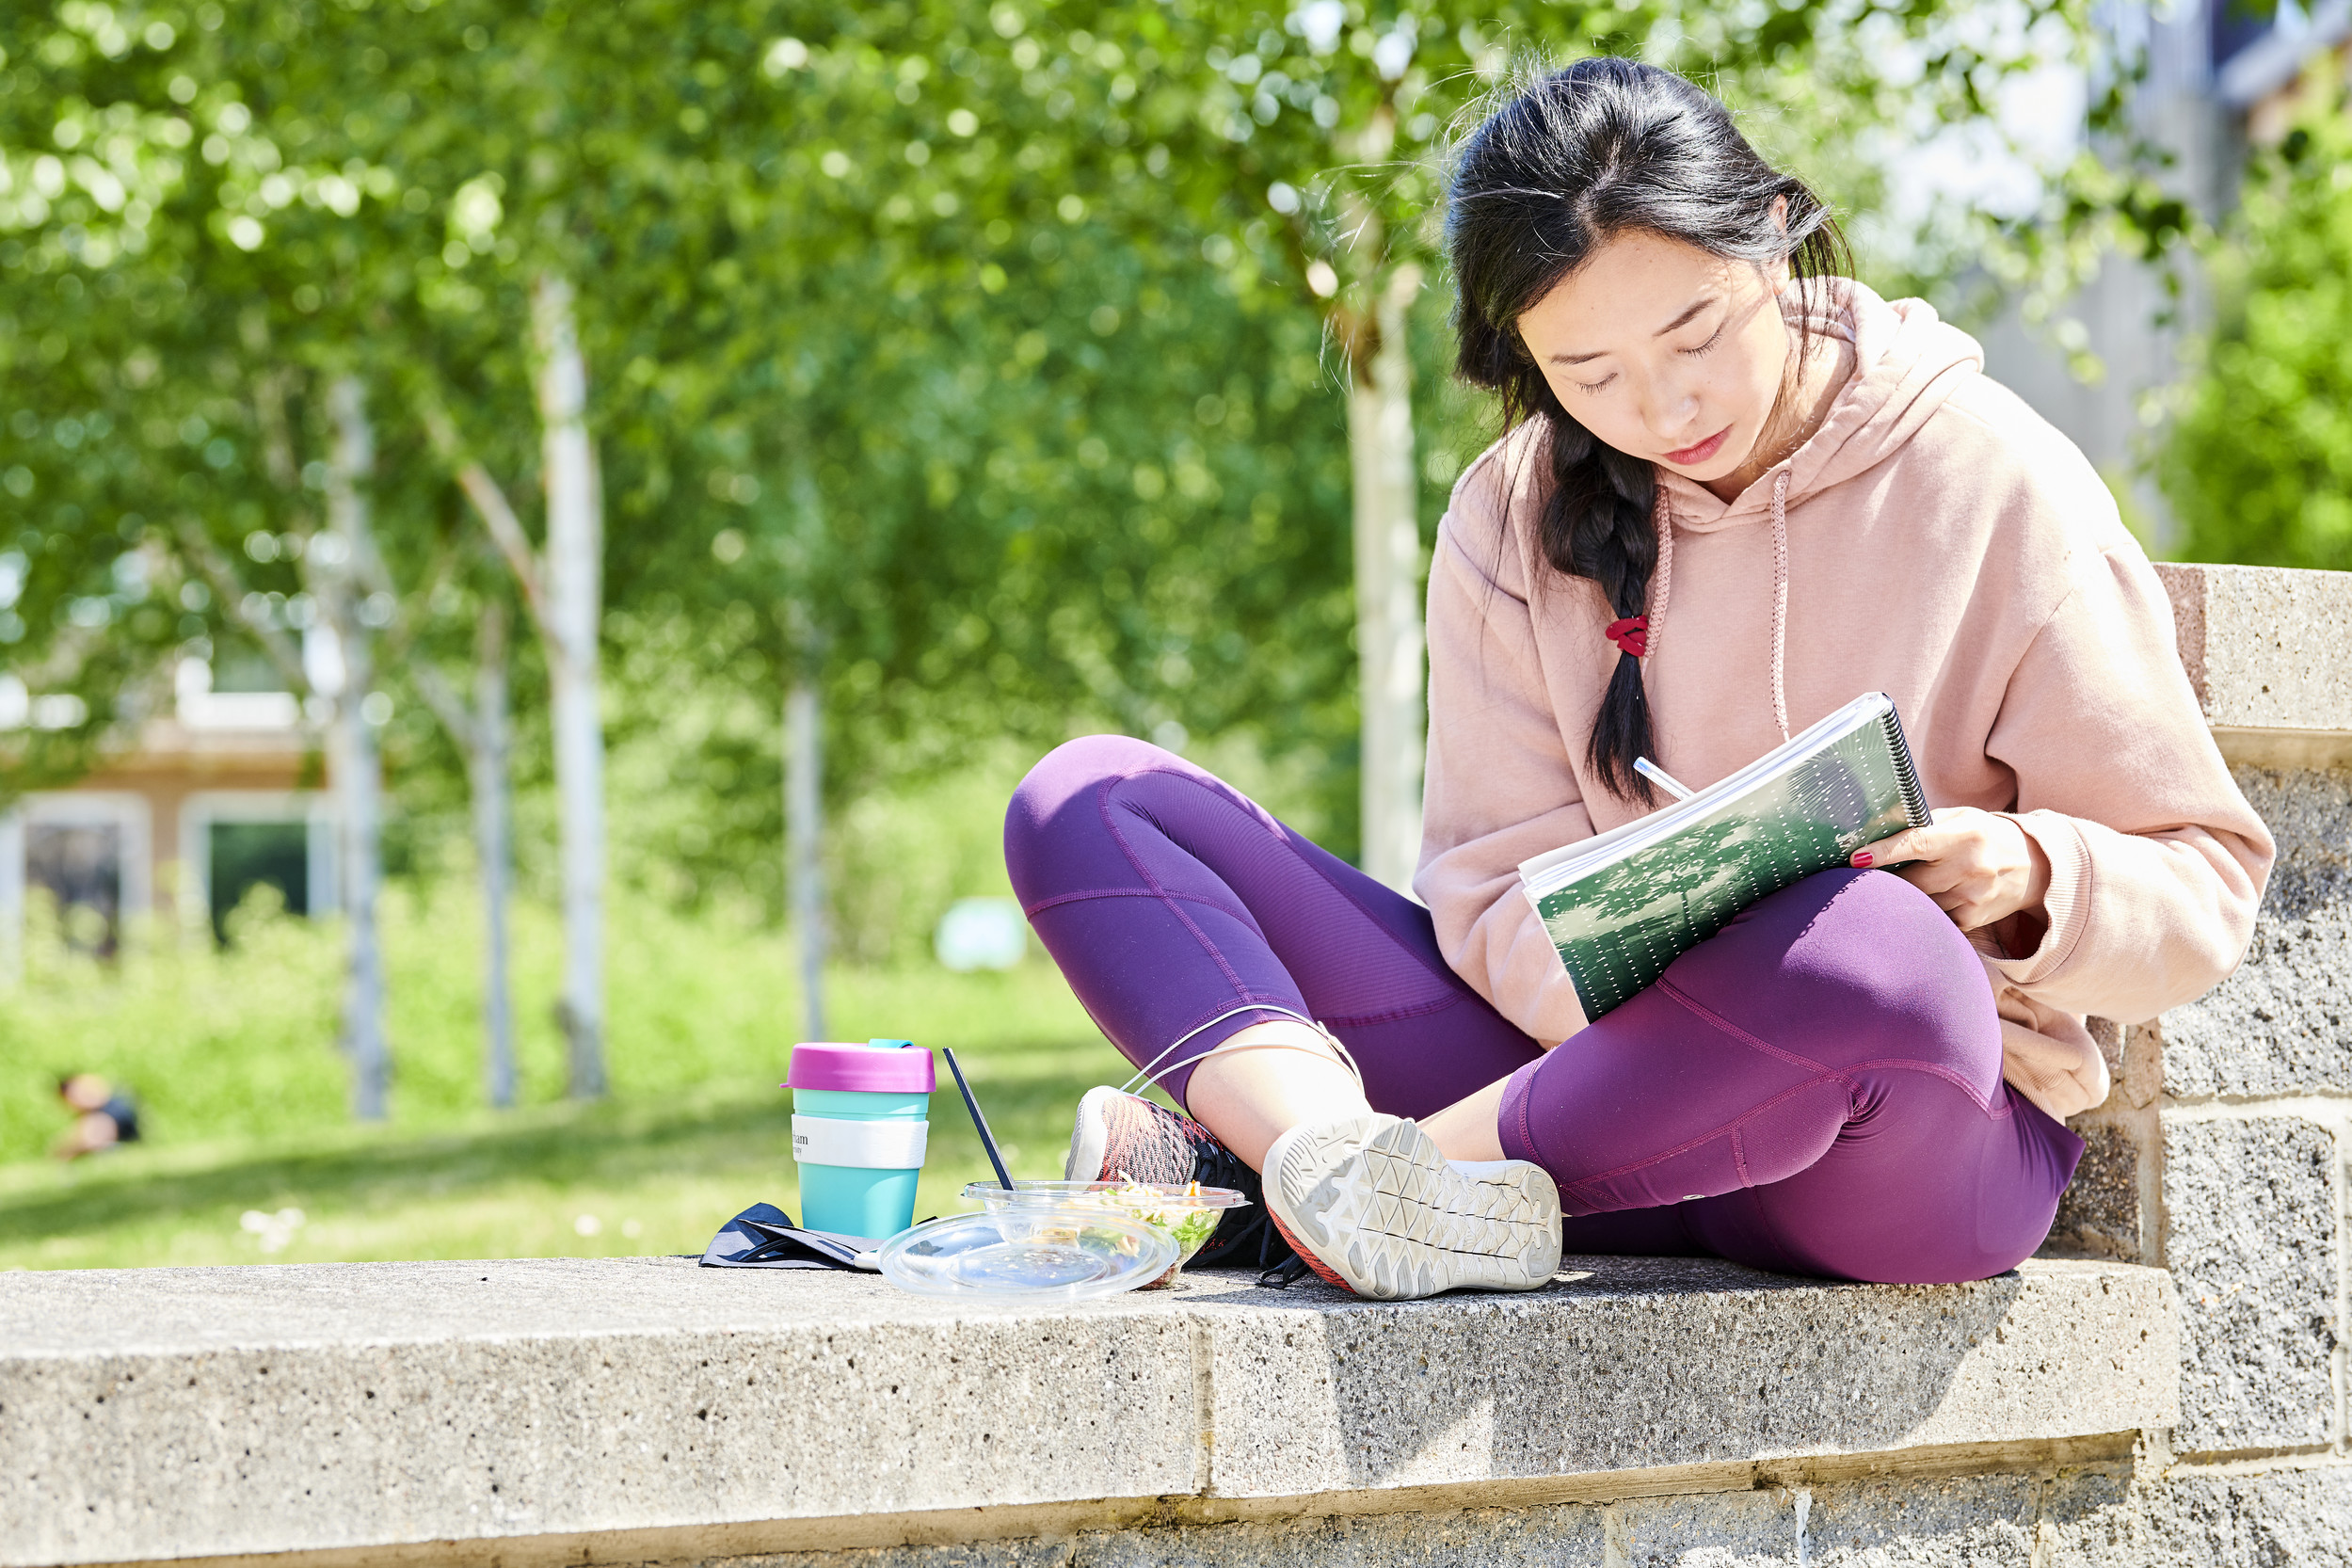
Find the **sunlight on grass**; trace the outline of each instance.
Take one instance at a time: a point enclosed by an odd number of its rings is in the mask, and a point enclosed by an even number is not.
[[[500,1117],[485,1112],[437,1133],[346,1128],[184,1147],[135,1148],[67,1168],[33,1161],[0,1168],[0,1269],[642,1254],[699,1252],[723,1220],[758,1200],[798,1212],[787,1092],[702,1093],[634,1103],[530,1108]],[[966,1064],[1016,1176],[1058,1176],[1075,1098],[1092,1084],[1120,1076],[1115,1055],[1102,1044],[976,1050]],[[959,1098],[945,1078],[933,1104],[930,1151],[918,1202],[919,1216],[960,1210],[960,1188],[990,1173]],[[242,1228],[243,1214],[301,1211],[279,1250],[264,1251],[264,1235]]]
[[[114,971],[69,967],[0,998],[0,1269],[700,1252],[723,1220],[757,1200],[798,1212],[787,1092],[778,1087],[802,1015],[787,941],[776,931],[629,904],[616,920],[611,1102],[584,1106],[553,1098],[560,1049],[542,1010],[554,984],[553,927],[543,909],[526,912],[522,990],[526,1067],[537,1102],[503,1114],[478,1108],[469,945],[459,901],[388,900],[387,939],[395,976],[395,1122],[372,1128],[347,1124],[333,1041],[333,928],[262,920],[229,952],[161,948],[130,956]],[[1128,1073],[1049,964],[1037,957],[1008,972],[956,976],[928,963],[884,970],[843,968],[827,977],[834,1038],[888,1035],[957,1048],[1016,1175],[1058,1176],[1076,1096]],[[90,1065],[133,1084],[148,1107],[149,1142],[63,1168],[39,1153],[65,1122],[53,1098],[54,1070]],[[957,1211],[959,1189],[989,1172],[952,1082],[942,1070],[918,1215]]]

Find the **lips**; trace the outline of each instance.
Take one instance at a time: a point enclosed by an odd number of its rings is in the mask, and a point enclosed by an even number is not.
[[[1731,433],[1729,426],[1691,447],[1668,453],[1663,460],[1679,467],[1694,466],[1704,462],[1716,456]]]

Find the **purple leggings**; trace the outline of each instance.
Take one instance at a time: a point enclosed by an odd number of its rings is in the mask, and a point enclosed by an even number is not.
[[[1324,1021],[1348,1046],[1376,1110],[1423,1117],[1508,1076],[1497,1132],[1508,1155],[1540,1163],[1560,1186],[1567,1252],[1721,1256],[1767,1270],[1875,1282],[1945,1283],[2008,1271],[2041,1243],[2084,1145],[2003,1081],[2000,1029],[1983,968],[1966,940],[1926,895],[1882,872],[1827,872],[1762,901],[1674,963],[1658,982],[1547,1054],[1461,981],[1439,953],[1428,911],[1304,840],[1232,788],[1175,755],[1130,738],[1101,736],[1067,743],[1037,764],[1015,793],[1006,821],[1010,877],[1039,936],[1106,1035],[1140,1068],[1196,1028],[1161,1080],[1181,1104],[1193,1063],[1240,1028],[1298,1013]]]

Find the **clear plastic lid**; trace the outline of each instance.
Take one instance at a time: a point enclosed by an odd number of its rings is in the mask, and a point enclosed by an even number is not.
[[[1081,1205],[1109,1205],[1134,1209],[1160,1208],[1176,1211],[1248,1207],[1249,1201],[1239,1190],[1195,1184],[1025,1179],[1016,1179],[1009,1190],[994,1180],[970,1183],[963,1191],[963,1196],[993,1209],[1011,1205],[1060,1206],[1074,1201]]]
[[[1140,1288],[1165,1274],[1177,1262],[1178,1245],[1165,1231],[1108,1209],[1023,1206],[994,1213],[966,1214],[928,1222],[899,1233],[882,1246],[878,1258],[881,1273],[900,1288],[924,1295],[1031,1303],[1063,1303],[1091,1300]]]

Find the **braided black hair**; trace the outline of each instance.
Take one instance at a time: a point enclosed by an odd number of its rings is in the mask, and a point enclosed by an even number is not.
[[[1540,78],[1486,119],[1462,146],[1449,184],[1445,234],[1457,286],[1458,375],[1500,395],[1507,427],[1536,420],[1545,425],[1552,482],[1537,520],[1537,541],[1555,570],[1596,583],[1620,618],[1644,616],[1658,544],[1653,520],[1656,478],[1651,464],[1604,444],[1562,408],[1516,329],[1519,317],[1621,232],[1645,231],[1760,267],[1786,260],[1800,280],[1850,273],[1850,255],[1828,208],[1801,181],[1774,169],[1749,145],[1720,101],[1676,73],[1631,60],[1595,56]],[[1649,804],[1656,796],[1631,763],[1653,744],[1639,660],[1622,651],[1587,743],[1592,772],[1619,797]]]

